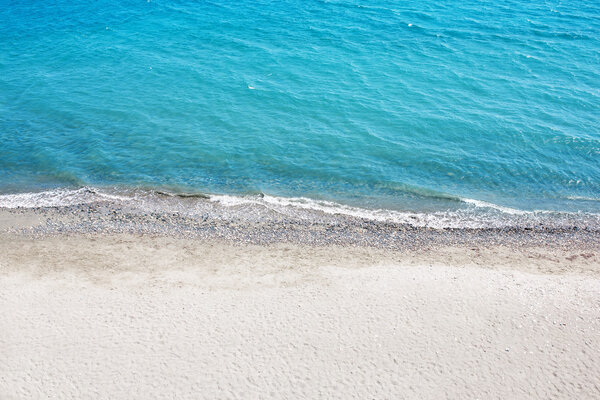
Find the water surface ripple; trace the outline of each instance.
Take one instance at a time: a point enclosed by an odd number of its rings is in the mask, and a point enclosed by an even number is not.
[[[16,194],[94,187],[109,193],[140,190],[237,196],[247,200],[263,194],[282,202],[298,198],[353,209],[420,214],[459,213],[479,205],[482,209],[600,214],[600,5],[590,1],[459,1],[294,1],[133,1],[80,3],[60,0],[56,2],[6,2],[0,9],[0,191],[0,204],[15,206]]]

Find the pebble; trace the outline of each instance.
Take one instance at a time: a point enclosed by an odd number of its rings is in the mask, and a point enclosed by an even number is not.
[[[178,206],[169,203],[163,210],[160,204],[148,210],[146,203],[140,205],[107,201],[75,206],[38,208],[26,210],[16,209],[8,212],[20,213],[33,212],[45,218],[46,223],[20,231],[40,235],[60,233],[108,233],[157,234],[196,239],[220,239],[237,243],[266,244],[284,242],[313,245],[367,246],[401,251],[426,250],[442,246],[466,245],[470,249],[493,245],[515,246],[541,245],[551,247],[568,245],[590,250],[590,254],[595,254],[600,240],[600,227],[592,226],[577,230],[575,226],[553,227],[548,224],[525,227],[508,227],[475,229],[467,228],[437,229],[406,224],[368,220],[362,218],[338,214],[334,215],[317,211],[295,210],[285,213],[274,211],[261,206],[239,208],[222,206],[203,198],[195,198]],[[195,201],[190,208],[189,201]]]

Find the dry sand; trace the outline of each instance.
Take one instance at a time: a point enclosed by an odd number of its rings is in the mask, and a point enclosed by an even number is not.
[[[600,268],[597,254],[532,248],[516,252],[507,248],[441,248],[424,252],[401,253],[361,247],[273,245],[234,245],[226,243],[134,235],[63,235],[35,238],[5,233],[0,236],[0,399],[64,399],[241,398],[245,399],[350,398],[366,399],[433,398],[600,398]]]

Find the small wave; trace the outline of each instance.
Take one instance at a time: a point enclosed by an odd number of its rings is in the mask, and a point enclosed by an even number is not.
[[[380,209],[376,209],[372,210],[356,207],[349,206],[334,202],[322,200],[316,200],[303,197],[294,197],[290,198],[261,195],[260,198],[233,196],[227,195],[212,195],[208,198],[227,206],[233,206],[245,204],[260,204],[264,203],[281,206],[286,206],[317,210],[333,214],[344,214],[357,217],[381,220],[396,216],[415,215],[421,215],[421,213],[414,213]],[[533,211],[527,211],[498,205],[484,201],[467,198],[459,198],[460,201],[474,206],[478,208],[487,208],[496,210],[511,215],[522,215],[533,214]]]
[[[168,197],[190,198],[210,199],[210,196],[202,193],[176,193],[161,191],[153,191],[158,195]]]
[[[570,200],[586,201],[599,202],[600,202],[600,198],[596,198],[583,196],[567,196],[566,198]]]
[[[289,198],[266,195],[247,197],[224,195],[212,195],[210,200],[221,204],[225,206],[230,207],[250,204],[266,206],[277,211],[284,211],[285,208],[295,208],[307,210],[318,211],[333,215],[343,215],[374,220],[384,222],[400,222],[395,220],[393,211],[380,209],[370,210],[349,206],[333,202],[321,200],[315,200],[303,197],[295,197]]]
[[[127,205],[142,212],[178,212],[188,215],[209,215],[213,218],[240,219],[247,221],[265,220],[285,218],[292,220],[309,220],[326,223],[350,222],[351,219],[372,221],[382,223],[401,224],[421,228],[446,229],[465,229],[500,228],[538,225],[542,223],[551,226],[568,225],[598,221],[598,215],[582,215],[570,213],[546,211],[525,211],[468,198],[459,199],[465,206],[454,209],[431,211],[405,211],[385,209],[368,209],[337,203],[332,201],[311,199],[304,197],[280,197],[260,193],[240,196],[230,195],[210,195],[198,193],[177,193],[155,190],[132,189],[125,190],[115,189],[111,191],[87,187],[76,189],[55,189],[41,192],[9,194],[0,195],[0,208],[36,208],[69,206],[101,202],[113,202]]]
[[[124,200],[127,198],[121,196],[100,192],[88,187],[84,187],[77,189],[68,189],[62,188],[39,192],[8,194],[0,195],[0,207],[7,208],[24,208],[53,207],[68,206],[82,204],[86,204],[99,201]]]
[[[515,221],[512,216],[528,215],[534,213],[500,206],[485,202],[469,199],[460,199],[465,203],[473,205],[477,208],[484,208],[493,209],[505,214],[505,219],[501,216],[475,212],[469,209],[432,212],[420,212],[400,211],[384,209],[366,209],[323,200],[316,200],[303,197],[286,198],[267,195],[254,196],[211,195],[210,200],[226,207],[233,207],[247,205],[261,205],[279,213],[288,214],[294,210],[316,211],[331,215],[338,215],[388,223],[406,224],[412,226],[440,229],[447,228],[469,228],[500,227],[512,225]]]
[[[479,208],[488,208],[496,210],[507,214],[514,215],[523,215],[532,214],[535,212],[522,210],[498,205],[484,201],[467,198],[461,198],[461,201]]]

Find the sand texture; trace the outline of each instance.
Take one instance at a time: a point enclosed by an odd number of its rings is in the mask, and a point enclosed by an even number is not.
[[[32,239],[16,235],[2,235],[0,245],[0,399],[166,399],[231,398],[256,399],[372,398],[377,399],[504,398],[600,398],[600,281],[596,254],[544,253],[538,248],[525,255],[500,248],[477,250],[441,249],[428,255],[359,248],[294,246],[289,244],[267,246],[230,244],[159,237],[120,235],[66,235]]]

